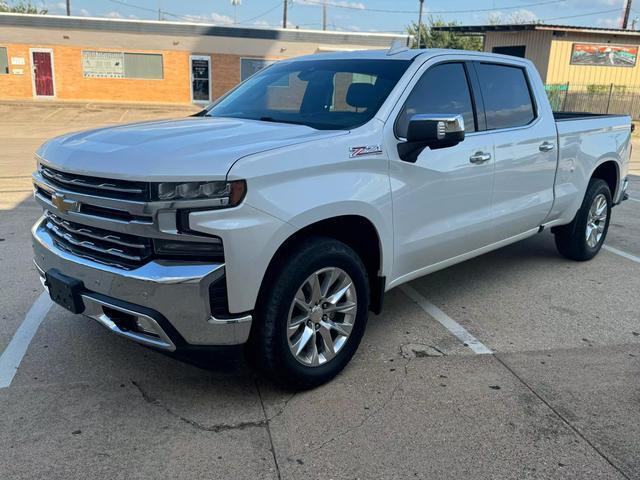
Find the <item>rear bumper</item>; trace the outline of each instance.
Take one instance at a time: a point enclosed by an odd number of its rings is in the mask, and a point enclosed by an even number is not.
[[[155,348],[172,351],[195,345],[208,346],[244,344],[248,338],[252,318],[250,314],[235,318],[218,319],[211,315],[209,286],[225,274],[224,264],[183,263],[174,261],[152,261],[134,270],[125,270],[105,265],[77,256],[58,247],[42,225],[42,219],[34,225],[32,230],[34,253],[34,261],[41,276],[50,269],[54,269],[83,283],[82,297],[85,308],[83,314],[96,320],[115,333]],[[139,319],[153,334],[148,335],[123,327],[122,318],[135,321]]]

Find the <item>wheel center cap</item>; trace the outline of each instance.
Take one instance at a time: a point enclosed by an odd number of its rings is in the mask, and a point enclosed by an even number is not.
[[[318,305],[316,306],[315,306],[311,309],[310,318],[313,322],[317,324],[321,321],[323,314],[323,309]]]

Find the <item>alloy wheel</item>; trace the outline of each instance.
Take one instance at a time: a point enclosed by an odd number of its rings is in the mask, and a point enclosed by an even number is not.
[[[306,366],[316,367],[324,364],[336,356],[345,345],[353,329],[357,311],[357,298],[355,286],[350,276],[340,268],[329,267],[318,270],[309,276],[298,289],[290,307],[287,322],[287,339],[290,350],[296,360]]]
[[[608,209],[607,200],[604,194],[600,193],[595,197],[588,212],[587,223],[585,232],[585,236],[587,244],[590,248],[596,247],[602,238],[606,224],[608,215]]]

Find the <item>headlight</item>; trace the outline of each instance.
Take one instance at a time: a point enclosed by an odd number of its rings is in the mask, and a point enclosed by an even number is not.
[[[244,197],[246,192],[246,182],[242,180],[228,182],[224,181],[202,182],[165,182],[156,184],[154,190],[154,199],[162,201],[180,200],[218,199],[217,205],[221,207],[230,207],[238,205]]]

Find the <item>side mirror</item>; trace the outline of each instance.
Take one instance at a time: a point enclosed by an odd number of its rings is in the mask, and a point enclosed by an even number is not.
[[[427,147],[432,149],[443,148],[453,146],[464,140],[465,133],[464,120],[462,116],[457,114],[445,115],[418,114],[411,117],[408,126],[406,140],[398,144],[398,152],[401,159],[408,162],[414,163],[422,150]]]

